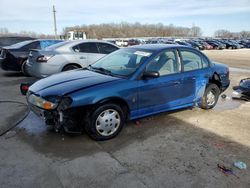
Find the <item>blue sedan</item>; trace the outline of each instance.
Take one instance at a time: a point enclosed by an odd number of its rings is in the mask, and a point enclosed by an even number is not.
[[[77,132],[86,131],[90,137],[96,140],[106,140],[115,137],[122,129],[126,120],[132,120],[159,113],[187,107],[198,106],[204,109],[212,109],[216,104],[220,93],[227,89],[229,85],[229,69],[226,65],[211,62],[204,54],[199,51],[192,48],[178,45],[156,45],[148,44],[121,49],[106,56],[87,68],[60,73],[38,81],[31,86],[27,94],[27,100],[30,107],[34,112],[45,119],[46,124],[54,127],[56,131]]]

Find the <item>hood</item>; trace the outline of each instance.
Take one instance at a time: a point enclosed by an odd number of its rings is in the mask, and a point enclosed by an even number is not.
[[[76,69],[78,70],[69,71],[53,75],[35,82],[29,89],[29,91],[36,94],[44,97],[47,96],[61,96],[69,94],[73,92],[103,84],[117,80],[119,80],[122,78],[113,77],[109,76],[83,69]]]

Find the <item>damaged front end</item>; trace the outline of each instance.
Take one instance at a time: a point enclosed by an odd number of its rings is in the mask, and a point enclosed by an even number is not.
[[[69,97],[64,97],[60,98],[60,97],[53,96],[42,98],[39,96],[34,95],[36,94],[28,94],[27,96],[27,100],[32,111],[37,115],[43,119],[47,125],[54,128],[56,132],[59,132],[64,131],[70,133],[81,133],[82,131],[82,126],[80,126],[81,120],[80,122],[81,116],[79,113],[77,108],[70,108],[71,102],[72,104],[72,99]]]
[[[250,101],[250,78],[246,78],[241,80],[238,86],[234,86],[233,89],[234,90],[232,94],[232,98],[236,99],[247,100],[245,101]]]

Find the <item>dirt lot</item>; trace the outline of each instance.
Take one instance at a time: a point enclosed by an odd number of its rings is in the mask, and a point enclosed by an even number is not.
[[[228,66],[233,67],[241,68],[250,69],[250,49],[240,49],[236,50],[209,50],[203,51],[211,60],[227,64]]]
[[[142,119],[139,125],[129,121],[119,136],[112,140],[104,142],[96,142],[90,139],[85,135],[68,135],[55,133],[47,129],[41,120],[32,113],[20,124],[10,132],[0,137],[0,187],[112,187],[219,187],[250,187],[250,103],[230,99],[232,86],[237,84],[241,78],[250,77],[250,70],[230,70],[232,84],[226,92],[228,99],[221,99],[215,109],[207,111],[197,108],[173,112]],[[19,74],[11,73],[4,73],[0,70],[0,84],[1,100],[17,100],[24,103],[26,99],[18,94],[18,84],[28,79]],[[250,68],[250,58],[241,59],[242,54],[248,55],[245,49],[232,51],[224,50],[222,51],[210,51],[206,52],[211,59],[224,62],[230,59],[227,63],[231,66]],[[13,117],[7,116],[8,122],[0,121],[4,124],[12,124],[25,113],[25,109],[19,109],[20,105],[14,106],[0,103],[0,115],[3,121],[7,110]],[[217,168],[217,164],[225,165],[232,168],[235,175],[225,175]],[[231,165],[236,161],[244,161],[249,167],[245,170],[239,170]]]

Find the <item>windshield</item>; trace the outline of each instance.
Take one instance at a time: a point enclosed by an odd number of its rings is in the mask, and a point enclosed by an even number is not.
[[[30,43],[31,42],[33,41],[31,40],[27,40],[29,41],[25,41],[21,42],[11,45],[11,47],[16,48],[20,48]]]
[[[145,62],[152,53],[147,51],[144,51],[136,49],[130,49],[126,48],[128,49],[121,49],[112,53],[109,55],[101,59],[91,66],[93,69],[108,73],[115,75],[128,77],[133,74],[141,63]]]

